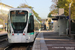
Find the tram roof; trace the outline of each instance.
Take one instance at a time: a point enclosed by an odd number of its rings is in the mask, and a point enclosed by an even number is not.
[[[25,10],[29,12],[30,13],[32,13],[32,10],[29,8],[11,8],[10,11],[15,10]]]

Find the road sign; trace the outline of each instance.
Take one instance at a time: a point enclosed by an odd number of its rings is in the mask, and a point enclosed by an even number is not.
[[[4,24],[7,25],[7,23]]]
[[[69,16],[65,17],[68,19],[69,19]]]

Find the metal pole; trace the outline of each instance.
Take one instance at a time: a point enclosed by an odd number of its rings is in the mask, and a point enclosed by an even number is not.
[[[69,5],[69,36],[71,36],[71,6],[73,2],[73,0],[72,1]]]
[[[71,2],[69,5],[69,36],[71,36]]]

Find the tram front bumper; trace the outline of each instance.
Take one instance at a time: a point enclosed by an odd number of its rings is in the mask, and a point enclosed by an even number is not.
[[[8,38],[9,43],[26,43],[33,42],[34,41],[34,37],[32,36],[16,36],[18,37],[12,36],[14,37]]]

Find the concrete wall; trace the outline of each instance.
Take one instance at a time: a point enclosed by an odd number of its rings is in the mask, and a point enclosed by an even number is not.
[[[53,23],[53,28],[54,32],[59,32],[59,25],[57,20],[54,20]]]
[[[53,23],[53,28],[54,32],[59,32],[59,35],[66,35],[67,24],[67,20],[65,19],[57,19],[59,20],[54,20]]]
[[[66,33],[67,24],[67,20],[65,19],[58,19],[59,25],[59,35],[65,35]]]

